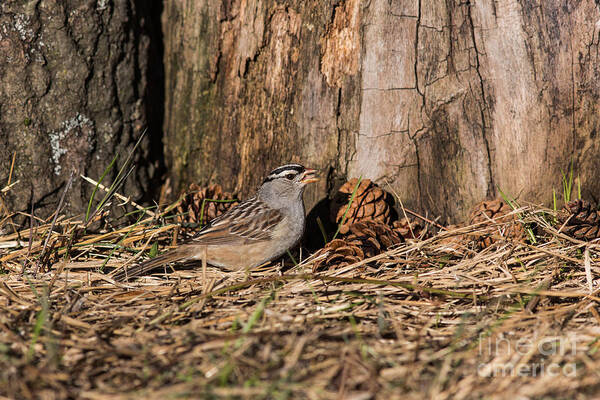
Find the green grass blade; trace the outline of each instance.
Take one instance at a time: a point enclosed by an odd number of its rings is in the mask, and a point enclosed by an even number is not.
[[[100,184],[101,184],[108,173],[113,167],[117,159],[118,155],[118,153],[117,153],[109,164],[105,169],[93,190],[92,194],[89,200],[84,221],[84,223],[87,223],[89,219],[91,209],[93,201],[98,190]]]
[[[271,292],[260,301],[252,314],[247,321],[242,327],[241,333],[245,334],[249,333],[254,326],[259,320],[263,314],[264,310],[266,306],[274,297],[275,292]],[[237,349],[243,344],[245,338],[240,337],[236,342],[234,347]]]
[[[574,171],[573,162],[572,158],[570,163],[569,180],[569,184],[568,188],[569,192],[569,202],[571,198],[571,194],[573,186],[573,175]]]
[[[134,146],[128,154],[128,156],[125,161],[118,173],[116,178],[115,181],[118,181],[120,176],[124,173],[125,170],[128,166],[134,154],[144,137],[147,131],[148,130],[144,130],[141,134],[138,140]]]
[[[563,199],[566,205],[571,199],[571,194],[573,186],[573,175],[574,169],[573,165],[573,161],[571,158],[568,175],[563,171],[561,170],[562,179],[563,195]]]
[[[568,180],[566,175],[561,169],[562,180],[561,184],[562,184],[563,195],[563,199],[564,203],[567,203],[569,201],[569,197],[570,197],[567,191],[568,189]]]
[[[360,176],[351,195],[351,197],[345,211],[341,220],[333,237],[333,239],[335,239],[339,233],[341,226],[343,226],[346,220],[347,214],[348,213],[351,206],[354,201],[356,194],[361,182],[362,182],[362,176]]]
[[[35,324],[33,328],[32,335],[30,343],[27,354],[27,358],[30,362],[33,357],[35,349],[34,350],[35,345],[38,341],[43,329],[46,324],[48,320],[49,314],[49,309],[47,288],[44,284],[44,292],[42,296],[38,293],[28,276],[26,276],[27,281],[30,288],[36,297],[39,302],[41,306],[40,310],[37,314]]]
[[[158,241],[154,242],[149,252],[149,258],[155,258],[158,254]]]
[[[294,265],[294,266],[298,266],[298,264],[293,256],[289,250],[286,250],[288,255],[292,261]]]
[[[525,223],[522,220],[522,216],[517,211],[517,215],[519,218],[519,222],[523,224],[530,239],[533,244],[537,244],[537,239],[536,239],[532,229]],[[513,210],[517,210],[517,205],[515,200],[510,198],[498,187],[498,190],[501,195],[503,199]]]
[[[118,172],[116,177],[105,195],[96,208],[94,212],[89,218],[91,219],[96,213],[100,211],[105,204],[111,199],[114,194],[118,189],[124,182],[133,171],[135,168],[135,166],[131,166],[125,174],[126,169],[128,168],[134,153],[137,149],[145,135],[146,130],[143,131],[136,143],[129,153],[124,163]]]
[[[257,306],[257,307],[250,317],[246,323],[242,328],[242,333],[246,334],[250,332],[251,330],[261,317],[266,306],[273,298],[273,293],[270,294],[263,298]]]
[[[206,200],[207,199],[203,199],[200,210],[200,226],[201,228],[204,224],[204,220],[203,222],[204,216],[204,211]]]
[[[316,221],[323,238],[324,242],[324,245],[328,244],[327,243],[327,234],[324,226],[320,218],[321,217],[317,217]]]
[[[37,314],[36,321],[34,326],[30,343],[28,350],[27,357],[28,360],[32,360],[34,352],[34,348],[41,334],[43,327],[46,323],[48,316],[48,312],[47,307],[42,306],[42,308]]]

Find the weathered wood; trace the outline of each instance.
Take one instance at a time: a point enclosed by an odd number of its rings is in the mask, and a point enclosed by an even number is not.
[[[259,184],[268,169],[283,162],[294,161],[321,167],[328,165],[337,167],[339,135],[337,118],[348,111],[339,108],[341,96],[347,109],[359,101],[350,97],[358,92],[349,90],[342,95],[339,88],[328,86],[319,70],[320,38],[330,16],[329,4],[318,2],[298,2],[297,7],[280,5],[272,1],[237,1],[220,3],[191,0],[182,2],[167,2],[163,20],[165,29],[166,116],[165,123],[167,160],[176,186],[191,180],[215,180],[248,194]]]
[[[585,190],[595,194],[600,188],[596,173],[600,149],[594,138],[599,128],[598,109],[600,65],[598,55],[600,13],[593,0],[566,2],[491,0],[473,2],[455,1],[406,2],[381,0],[311,1],[230,0],[221,3],[186,0],[167,3],[164,14],[167,96],[165,129],[168,160],[176,185],[192,180],[218,180],[249,193],[268,169],[284,161],[299,161],[324,169],[329,179],[309,196],[312,203],[332,189],[339,177],[360,175],[381,182],[389,182],[407,206],[456,219],[462,217],[474,202],[502,192],[528,200],[550,202],[553,187],[560,186],[560,171],[568,169],[571,158]]]

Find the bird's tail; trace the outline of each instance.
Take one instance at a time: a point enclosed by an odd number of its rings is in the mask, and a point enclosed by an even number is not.
[[[178,251],[179,249],[173,250],[141,263],[130,267],[125,267],[117,271],[112,277],[115,281],[120,282],[126,281],[129,278],[131,278],[144,275],[154,269],[165,265],[169,263],[184,261],[188,258],[184,252]]]

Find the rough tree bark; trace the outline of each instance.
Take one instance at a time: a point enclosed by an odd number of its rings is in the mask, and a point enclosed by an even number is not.
[[[61,189],[72,171],[76,179],[67,199],[72,213],[82,211],[93,187],[79,179],[79,173],[98,178],[117,152],[124,158],[150,120],[159,124],[159,128],[149,131],[142,150],[138,154],[139,166],[136,170],[136,179],[130,179],[124,192],[138,197],[150,187],[159,163],[151,158],[152,150],[160,149],[160,126],[162,119],[162,87],[148,88],[148,76],[162,76],[161,61],[154,67],[147,62],[153,57],[161,60],[160,34],[153,35],[151,29],[160,30],[159,8],[134,0],[63,1],[59,0],[3,0],[0,4],[0,188],[7,182],[13,155],[15,159],[12,181],[20,183],[8,193],[8,207],[12,210],[28,211],[33,200],[38,216],[55,210]],[[147,119],[147,109],[152,111]]]
[[[330,17],[330,4],[317,1],[300,2],[292,7],[269,1],[216,2],[208,1],[166,2],[164,11],[166,96],[165,111],[166,153],[174,185],[180,188],[187,181],[212,179],[242,190],[247,195],[259,183],[268,169],[281,162],[293,161],[332,167],[336,172],[344,168],[336,164],[339,142],[343,130],[357,129],[356,120],[352,115],[358,111],[358,92],[348,89],[342,96],[341,89],[327,85],[319,69],[321,31]]]
[[[318,1],[230,0],[219,2],[204,0],[166,1],[163,15],[166,85],[165,148],[174,183],[180,187],[189,180],[216,180],[251,191],[268,168],[285,161],[299,161],[324,169],[329,179],[309,195],[311,204],[331,190],[340,179],[351,174],[389,183],[408,206],[453,219],[461,218],[475,201],[497,194],[498,189],[526,200],[549,201],[571,159],[586,191],[597,194],[600,184],[597,175],[600,145],[595,138],[599,128],[598,100],[600,95],[599,12],[593,0],[566,1],[460,0],[404,1],[373,0]]]

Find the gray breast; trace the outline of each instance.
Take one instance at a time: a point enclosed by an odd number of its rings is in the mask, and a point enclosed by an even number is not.
[[[273,233],[272,249],[270,257],[264,260],[264,262],[275,259],[283,255],[300,241],[304,232],[305,224],[305,214],[302,199],[298,203],[283,212],[285,217]]]

